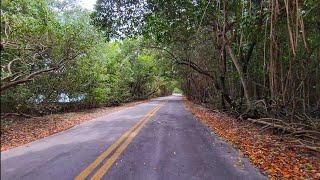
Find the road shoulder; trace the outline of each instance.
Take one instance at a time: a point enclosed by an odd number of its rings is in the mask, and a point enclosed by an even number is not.
[[[255,126],[254,124],[246,122],[241,122],[220,112],[213,112],[201,106],[192,103],[192,102],[185,100],[185,104],[188,110],[201,122],[226,141],[236,147],[242,152],[242,156],[248,157],[252,163],[256,166],[263,172],[267,173],[270,178],[281,179],[285,178],[286,179],[297,178],[316,179],[320,178],[320,156],[316,153],[303,150],[299,148],[295,148],[289,143],[284,138],[266,131],[261,131],[261,127]]]
[[[79,112],[58,113],[39,117],[25,118],[27,117],[17,117],[9,119],[1,119],[1,152],[17,147],[21,146],[39,139],[64,131],[82,123],[92,120],[96,118],[104,116],[117,111],[143,103],[149,101],[147,100],[141,101],[126,103],[120,106],[108,107],[104,107],[86,110]]]

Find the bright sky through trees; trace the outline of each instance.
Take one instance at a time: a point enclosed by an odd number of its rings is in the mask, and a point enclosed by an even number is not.
[[[77,0],[78,4],[82,7],[88,10],[93,10],[94,9],[94,5],[96,2],[96,0]]]

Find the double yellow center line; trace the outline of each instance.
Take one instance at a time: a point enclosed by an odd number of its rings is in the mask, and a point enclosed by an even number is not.
[[[118,158],[132,141],[134,138],[139,132],[147,121],[162,107],[164,103],[158,105],[150,111],[137,123],[131,128],[127,131],[113,144],[106,149],[103,153],[99,155],[95,161],[94,161],[85,169],[77,176],[76,175],[75,180],[83,180],[91,174],[97,166],[99,166],[104,159],[106,159],[104,163],[93,175],[91,179],[95,180],[96,179],[101,179],[107,172],[112,165]],[[110,156],[107,160],[106,157],[108,157],[112,152],[116,149],[112,156]]]

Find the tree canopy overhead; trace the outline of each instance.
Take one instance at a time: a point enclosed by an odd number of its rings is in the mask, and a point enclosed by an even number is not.
[[[21,96],[25,105],[31,102],[57,102],[66,95],[69,99],[94,104],[120,102],[130,99],[137,99],[166,92],[165,88],[173,89],[173,84],[180,84],[184,93],[189,99],[232,112],[243,117],[294,117],[300,114],[306,114],[313,117],[319,117],[320,92],[320,70],[319,2],[314,0],[258,0],[227,1],[223,0],[186,0],[182,1],[150,0],[98,0],[92,13],[84,11],[72,1],[19,0],[19,1],[2,1],[1,61],[2,71],[1,89],[3,102],[13,102],[12,97]],[[52,89],[52,84],[60,84]]]
[[[91,107],[102,105],[109,105],[171,93],[173,89],[172,78],[168,77],[165,68],[166,64],[161,64],[161,54],[154,50],[141,47],[149,41],[140,37],[132,39],[127,38],[120,41],[108,42],[104,35],[92,24],[90,13],[80,8],[75,1],[63,1],[25,0],[11,1],[1,1],[1,108],[1,112],[28,112],[45,113],[59,111],[66,106],[74,104]]]
[[[181,1],[149,0],[124,1],[98,0],[93,18],[96,25],[104,30],[109,37],[142,35],[148,39],[152,39],[154,44],[165,53],[174,63],[183,66],[176,66],[181,76],[185,92],[189,98],[199,101],[215,101],[224,108],[231,108],[238,112],[244,110],[248,112],[262,100],[264,103],[258,105],[264,111],[272,107],[278,112],[283,110],[286,115],[292,116],[298,111],[319,114],[318,110],[320,102],[319,83],[320,78],[319,73],[319,45],[320,3],[312,0],[297,1],[259,0],[226,1],[222,0],[207,1],[199,0],[193,1],[189,0]]]

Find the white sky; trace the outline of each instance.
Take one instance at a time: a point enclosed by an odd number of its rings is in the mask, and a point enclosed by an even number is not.
[[[94,9],[94,5],[96,2],[96,0],[77,0],[78,4],[82,7],[88,10],[93,10]]]

